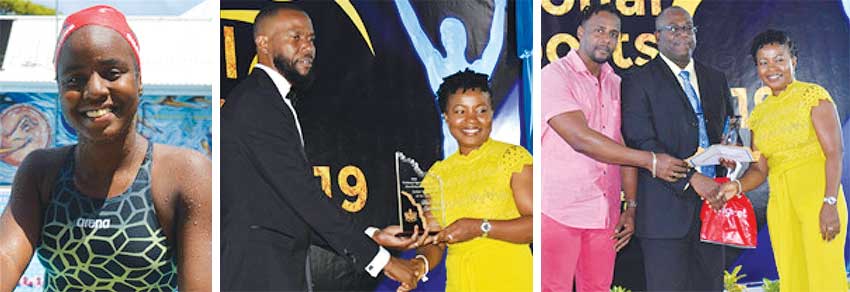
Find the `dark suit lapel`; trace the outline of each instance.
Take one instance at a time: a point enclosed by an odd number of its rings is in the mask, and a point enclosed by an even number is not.
[[[699,87],[699,94],[700,100],[702,104],[704,112],[708,110],[706,106],[710,107],[713,103],[713,95],[710,89],[712,88],[710,80],[709,75],[703,66],[695,62],[694,67],[696,72],[697,78],[697,83]]]
[[[264,101],[282,110],[288,110],[288,108],[283,101],[283,99],[271,78],[263,69],[255,68],[252,75],[256,74],[258,79],[258,85],[257,89],[263,91],[261,95]]]
[[[706,67],[699,63],[695,63],[695,69],[699,83],[700,93],[700,98],[703,108],[704,114],[707,120],[706,125],[711,142],[719,141],[722,130],[723,124],[725,121],[720,114],[722,109],[723,103],[720,99],[723,95],[722,92],[717,92],[716,88],[720,88],[720,84],[715,84],[711,78],[712,77],[708,72]],[[724,90],[728,89],[720,89]]]
[[[681,101],[681,105],[686,108],[686,112],[690,114],[692,119],[697,117],[684,91],[677,78],[664,61],[659,54],[652,62],[654,66],[655,76],[658,80],[662,80],[661,84],[661,89],[665,90],[664,94],[670,94],[678,96],[677,99]]]
[[[289,106],[286,105],[278,89],[269,75],[263,69],[255,68],[252,75],[257,74],[258,82],[258,89],[262,90],[260,96],[264,101],[274,106],[283,117],[283,121],[287,124],[291,122],[291,126],[297,133],[298,129],[295,123],[300,123],[300,121],[296,121],[295,116]],[[295,136],[297,143],[302,146],[299,147],[302,157],[309,163],[304,146],[301,143],[301,137]],[[274,127],[275,125],[270,125]],[[284,125],[276,125],[280,126]]]

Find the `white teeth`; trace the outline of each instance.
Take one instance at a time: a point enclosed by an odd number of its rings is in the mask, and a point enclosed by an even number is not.
[[[462,132],[468,135],[472,135],[477,133],[481,130],[479,129],[463,129]]]
[[[92,118],[97,118],[102,116],[108,113],[110,113],[113,111],[109,108],[105,108],[101,109],[88,111],[85,112],[86,116]]]

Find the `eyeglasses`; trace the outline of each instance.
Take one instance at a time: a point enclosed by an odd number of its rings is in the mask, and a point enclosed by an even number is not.
[[[671,25],[667,25],[657,29],[660,31],[665,30],[663,31],[668,31],[674,34],[680,33],[691,34],[695,34],[698,30],[696,26],[689,25],[683,26]]]

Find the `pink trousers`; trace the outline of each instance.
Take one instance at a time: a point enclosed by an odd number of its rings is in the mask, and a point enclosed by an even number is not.
[[[583,229],[568,227],[542,214],[542,240],[541,244],[542,284],[542,292],[572,292],[574,277],[577,292],[592,291],[610,291],[613,275],[616,254],[614,250],[615,240],[611,238],[614,233],[612,229]]]

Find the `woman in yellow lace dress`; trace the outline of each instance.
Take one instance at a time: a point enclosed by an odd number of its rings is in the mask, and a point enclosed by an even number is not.
[[[532,291],[532,255],[528,244],[532,241],[532,157],[524,148],[490,139],[493,111],[486,75],[467,70],[447,77],[438,91],[439,102],[452,135],[458,142],[459,150],[444,160],[436,163],[431,167],[423,183],[428,193],[434,194],[438,192],[438,185],[442,185],[442,199],[438,196],[432,196],[434,209],[435,218],[445,218],[442,231],[431,239],[434,243],[418,249],[430,265],[429,269],[437,265],[447,247],[446,267],[447,273],[446,291]],[[437,177],[442,184],[435,184]]]
[[[794,70],[797,62],[795,45],[784,32],[769,30],[755,37],[752,50],[759,78],[773,92],[753,110],[749,123],[753,133],[753,148],[762,152],[758,163],[753,164],[739,181],[723,185],[722,192],[727,196],[756,188],[769,176],[770,197],[767,210],[768,225],[782,291],[848,291],[844,257],[847,215],[845,199],[840,183],[843,146],[840,126],[834,103],[826,90],[819,85],[794,80]]]

